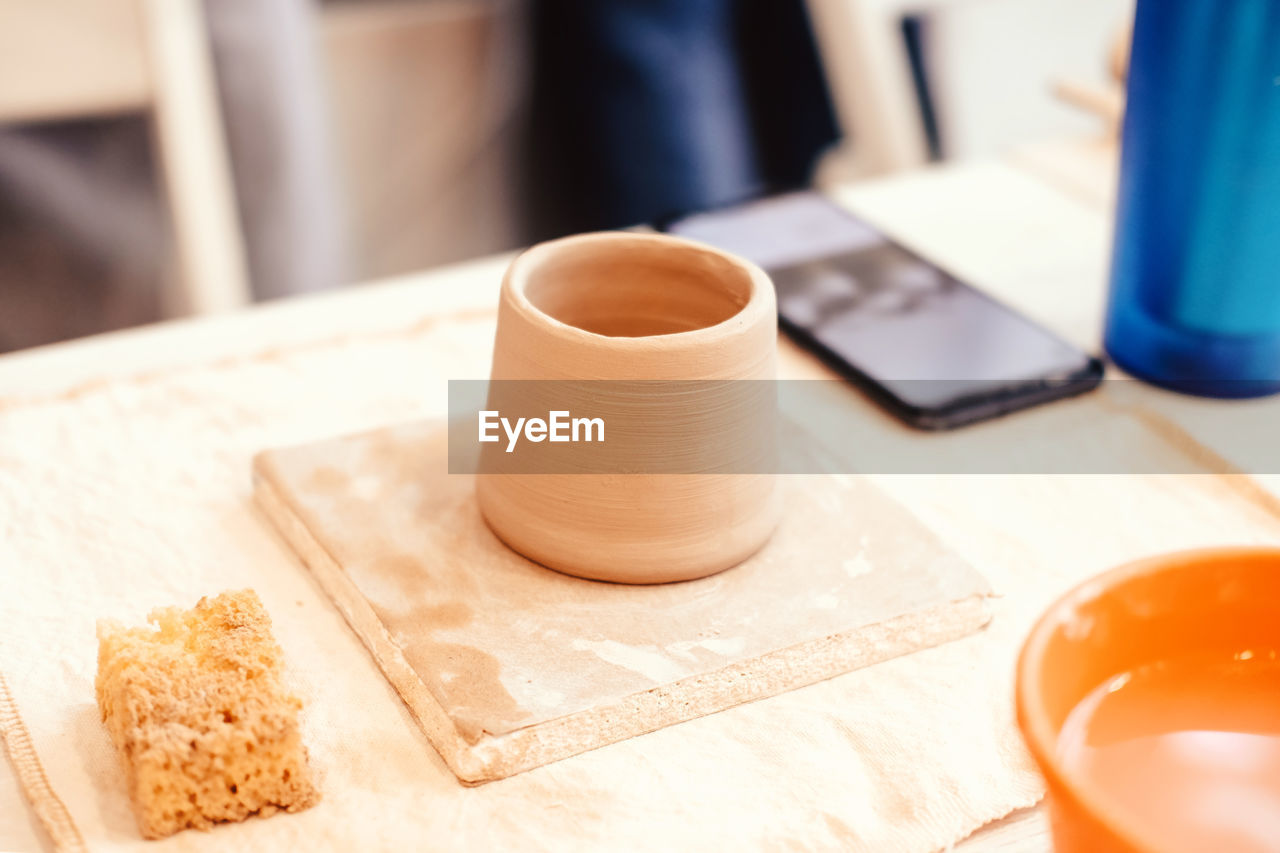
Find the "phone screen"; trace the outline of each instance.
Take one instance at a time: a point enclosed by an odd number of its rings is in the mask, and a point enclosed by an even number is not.
[[[1101,374],[1097,361],[1044,328],[902,248],[818,194],[804,191],[685,217],[667,228],[673,233],[706,242],[753,260],[771,274],[777,291],[780,319],[789,331],[858,378],[915,413],[948,411],[950,420],[965,422],[1000,412],[975,410],[1000,397],[1002,412],[1032,404],[1031,394],[1044,398],[1045,384]],[[1027,402],[1017,402],[1020,390]]]

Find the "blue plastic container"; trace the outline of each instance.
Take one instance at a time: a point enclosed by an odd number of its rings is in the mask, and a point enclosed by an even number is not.
[[[1152,383],[1192,393],[1224,397],[1258,396],[1280,391],[1280,0],[1138,0],[1128,83],[1109,308],[1105,336],[1106,351],[1121,368]]]

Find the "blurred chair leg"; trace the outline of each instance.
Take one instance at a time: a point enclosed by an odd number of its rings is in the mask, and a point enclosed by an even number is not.
[[[142,0],[155,96],[154,116],[161,169],[166,187],[179,266],[176,284],[165,296],[166,313],[173,315],[210,313],[236,309],[251,301],[243,244],[237,216],[202,7],[199,0]]]
[[[901,24],[902,14],[898,4],[881,0],[807,0],[827,79],[845,141],[820,166],[818,183],[827,184],[921,166],[927,162],[928,150]]]

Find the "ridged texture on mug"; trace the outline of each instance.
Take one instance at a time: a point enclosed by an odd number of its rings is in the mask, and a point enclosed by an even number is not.
[[[772,284],[760,268],[728,254],[689,241],[662,235],[602,233],[574,236],[541,244],[520,255],[508,270],[502,288],[491,378],[498,380],[773,380],[776,376],[776,307]],[[493,531],[515,550],[553,569],[586,578],[633,583],[651,583],[695,579],[736,565],[764,545],[776,526],[780,509],[774,476],[738,474],[480,474],[476,485],[480,508]],[[709,395],[684,403],[691,406],[715,405]],[[697,438],[711,445],[728,437],[710,434]]]

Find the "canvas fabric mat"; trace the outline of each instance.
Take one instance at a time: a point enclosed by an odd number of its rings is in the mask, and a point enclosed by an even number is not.
[[[129,381],[105,382],[43,399],[0,401],[0,667],[18,710],[50,789],[33,782],[28,791],[43,809],[55,794],[90,850],[498,849],[823,849],[927,851],[946,846],[992,820],[1039,800],[1043,787],[1013,727],[1012,661],[1035,615],[1067,587],[1118,562],[1181,547],[1280,542],[1280,522],[1245,479],[1227,477],[880,477],[876,479],[990,580],[997,595],[989,628],[964,639],[584,754],[482,787],[464,788],[443,764],[338,612],[252,506],[248,461],[259,450],[443,413],[446,377],[484,377],[493,322],[472,317],[300,345]],[[139,837],[93,697],[96,619],[107,616],[138,623],[155,605],[192,605],[202,594],[253,586],[271,614],[293,684],[305,702],[303,727],[325,800],[309,811],[145,842]],[[1178,452],[1136,432],[1142,452]],[[1087,399],[1059,404],[1062,412],[1094,404]]]

